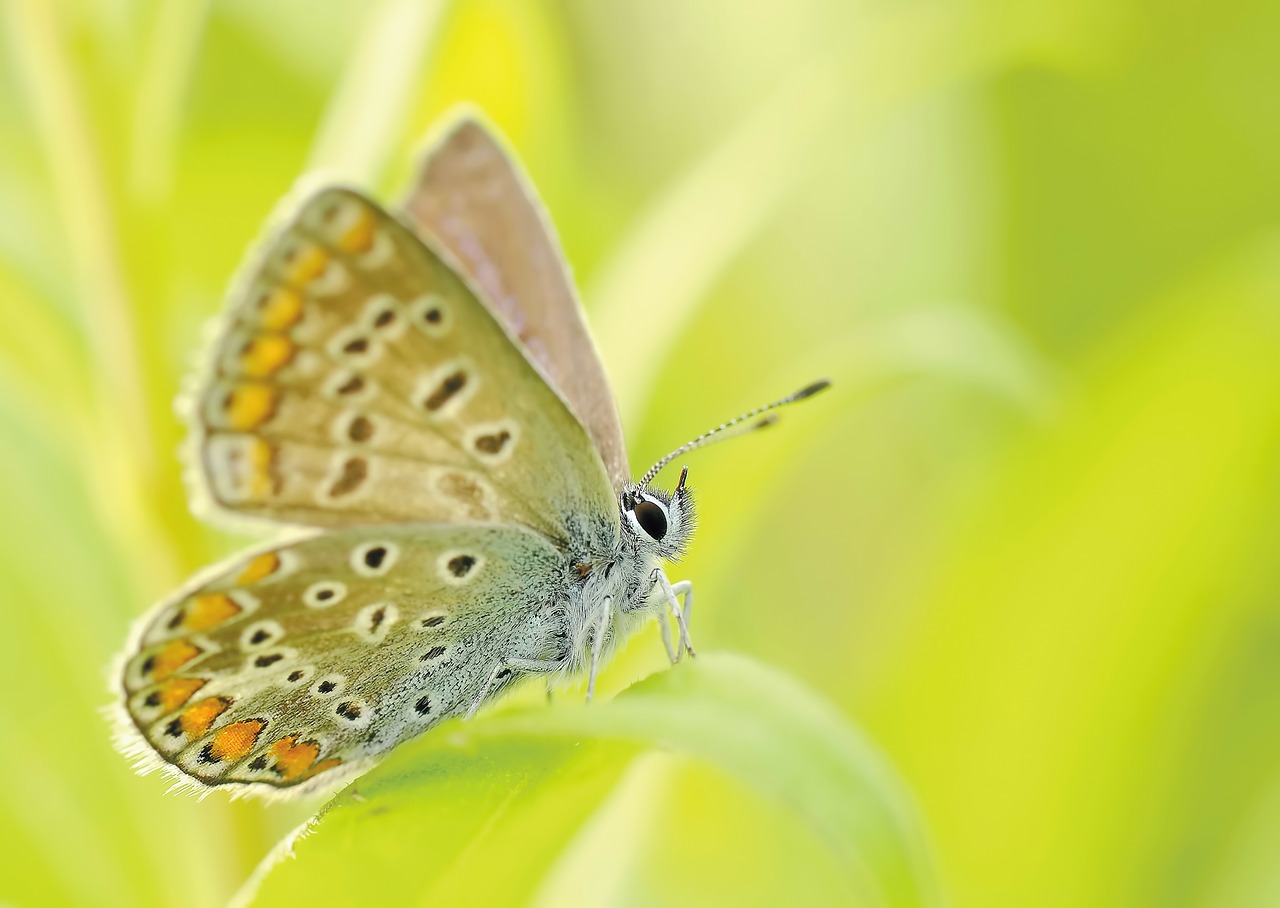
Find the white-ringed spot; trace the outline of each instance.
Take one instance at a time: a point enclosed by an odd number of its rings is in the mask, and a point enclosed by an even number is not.
[[[444,582],[451,586],[459,586],[469,583],[479,575],[486,561],[484,555],[472,550],[450,550],[443,553],[437,560],[437,573]]]
[[[433,485],[444,496],[454,503],[454,511],[460,519],[479,520],[490,519],[493,515],[493,493],[491,487],[477,475],[453,469],[441,469],[435,473]]]
[[[378,338],[358,327],[350,327],[337,331],[327,344],[327,351],[334,360],[358,368],[366,368],[377,361],[382,355],[384,351],[382,343]]]
[[[372,710],[364,700],[356,699],[344,699],[333,707],[333,714],[345,725],[356,728],[362,728],[368,726],[372,718]]]
[[[311,678],[315,672],[314,666],[302,666],[291,669],[283,679],[286,684],[293,686],[300,686],[306,684]]]
[[[417,618],[413,623],[413,627],[418,630],[426,632],[437,631],[443,628],[447,622],[448,616],[446,612],[442,610],[434,610],[425,613]]]
[[[462,356],[444,363],[421,377],[416,383],[411,399],[416,406],[429,417],[440,418],[454,416],[476,392],[479,386],[479,379],[470,361]]]
[[[348,410],[339,414],[334,420],[331,427],[331,437],[337,445],[345,446],[351,444],[367,444],[374,438],[378,431],[378,423],[375,417],[359,412]]]
[[[326,608],[337,604],[345,598],[347,591],[346,585],[338,581],[321,581],[310,585],[303,594],[303,603],[312,608]]]
[[[284,628],[279,622],[268,619],[256,622],[245,628],[240,637],[240,648],[246,650],[261,650],[271,646],[280,640],[285,634]]]
[[[439,294],[429,293],[414,300],[408,307],[410,321],[428,336],[434,338],[441,338],[449,332],[453,324],[453,312],[447,300]]]
[[[434,691],[421,691],[412,697],[404,712],[408,719],[415,722],[429,721],[434,718],[439,709],[439,697]]]
[[[360,320],[366,332],[387,340],[397,340],[407,328],[407,317],[398,299],[390,294],[383,293],[373,296],[365,306]]]
[[[398,619],[399,612],[396,606],[389,602],[377,602],[365,607],[358,612],[353,623],[353,629],[360,638],[369,643],[378,644],[382,642]]]
[[[288,648],[277,648],[270,651],[257,654],[250,657],[246,660],[245,669],[248,672],[278,671],[287,667],[296,657],[296,650]]]
[[[346,688],[346,680],[343,675],[332,673],[318,679],[310,685],[309,690],[312,696],[319,698],[329,698],[339,696]]]
[[[369,402],[378,394],[378,388],[375,381],[359,372],[351,369],[339,369],[323,384],[322,393],[326,398],[345,404],[361,404]]]
[[[370,461],[362,456],[353,456],[341,451],[334,460],[332,469],[326,481],[317,491],[317,497],[322,504],[327,504],[332,500],[356,494],[364,487],[370,471]]]
[[[511,457],[518,443],[520,431],[518,423],[511,418],[474,426],[467,431],[465,444],[468,451],[487,465],[493,466],[503,463]]]
[[[417,661],[424,666],[435,666],[448,660],[449,656],[449,647],[443,644],[435,644],[419,652]]]
[[[396,544],[384,541],[377,541],[359,545],[353,550],[350,561],[353,571],[362,577],[374,577],[384,575],[392,569],[398,560],[400,549]]]

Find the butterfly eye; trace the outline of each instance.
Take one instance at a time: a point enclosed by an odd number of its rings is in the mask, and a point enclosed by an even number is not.
[[[637,522],[643,531],[654,541],[660,541],[666,534],[668,527],[668,520],[664,509],[657,503],[647,500],[642,500],[633,510]]]

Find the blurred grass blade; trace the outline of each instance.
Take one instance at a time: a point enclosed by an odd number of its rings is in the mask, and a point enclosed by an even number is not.
[[[132,437],[138,457],[153,456],[150,427],[142,408],[143,396],[130,295],[126,285],[102,162],[93,154],[100,146],[91,130],[55,5],[33,0],[20,0],[5,7],[5,35],[27,95],[28,110],[35,121],[55,188],[60,223],[69,243],[68,254],[81,307],[78,314],[95,363],[101,408]]]
[[[341,83],[331,99],[307,166],[367,185],[375,184],[385,171],[390,156],[400,145],[401,135],[412,118],[408,116],[421,74],[428,62],[430,45],[447,4],[442,0],[387,0],[370,14]]]
[[[838,370],[831,375],[839,387],[866,388],[917,374],[954,379],[1000,397],[1037,420],[1050,420],[1056,408],[1059,381],[1052,366],[1009,326],[975,306],[937,304],[892,312],[883,318],[859,327],[854,336],[841,338],[805,355],[804,360],[810,363],[835,363]],[[796,374],[796,365],[791,364],[787,377]]]
[[[1026,51],[1042,38],[1036,28],[999,30],[973,47],[957,47],[952,36],[967,23],[966,14],[942,3],[878,14],[865,23],[854,48],[843,47],[800,68],[658,198],[587,290],[597,339],[609,368],[625,425],[634,423],[647,403],[655,373],[654,356],[664,338],[679,336],[716,280],[810,173],[816,160],[833,154],[850,157],[861,144],[830,145],[827,136],[855,134],[875,135],[875,120],[942,85],[959,82]],[[920,65],[903,67],[904,58]]]
[[[672,788],[677,767],[668,755],[651,752],[637,758],[600,806],[566,846],[545,875],[531,902],[531,908],[558,908],[580,901],[585,879],[589,880],[592,900],[599,907],[634,904],[636,881],[648,868],[646,850],[664,850],[665,842],[659,835],[667,798],[662,795]],[[619,840],[633,843],[632,848],[617,848]]]
[[[275,866],[260,868],[237,904],[269,904],[282,896],[325,904],[513,904],[533,891],[550,863],[614,785],[636,749],[625,746],[487,735],[476,736],[445,730],[398,751],[387,762],[338,796],[319,816],[315,830],[295,844],[296,860],[284,860],[279,848],[266,859]]]
[[[1238,821],[1236,828],[1225,844],[1225,854],[1206,888],[1207,896],[1202,903],[1220,908],[1247,908],[1251,906],[1280,904],[1280,863],[1276,859],[1276,843],[1280,841],[1280,773],[1260,789],[1255,802],[1246,808],[1247,814]]]
[[[314,831],[295,845],[296,858],[265,869],[259,891],[242,893],[243,901],[268,904],[281,897],[347,900],[384,898],[440,905],[463,898],[475,903],[512,904],[530,900],[558,857],[615,786],[637,752],[653,747],[694,756],[741,780],[748,788],[786,805],[820,835],[848,873],[875,904],[915,906],[937,904],[938,891],[923,834],[903,790],[874,749],[829,706],[789,678],[744,658],[720,655],[651,676],[604,706],[588,709],[576,704],[497,715],[466,724],[453,724],[405,746],[339,796],[319,815]]]
[[[156,8],[136,92],[129,180],[131,188],[141,200],[154,204],[167,199],[172,188],[174,169],[188,94],[198,61],[208,13],[209,0],[186,0],[182,2],[161,3]]]
[[[925,838],[907,796],[882,757],[837,711],[787,675],[741,656],[713,653],[672,671],[660,671],[630,688],[603,709],[565,707],[540,713],[497,717],[487,724],[486,734],[580,737],[632,742],[695,756],[738,778],[750,788],[787,804],[820,834],[853,875],[868,874],[886,905],[929,905],[935,902],[937,892]]]
[[[711,149],[656,200],[585,294],[592,304],[593,329],[609,370],[624,424],[633,424],[647,401],[654,372],[653,355],[663,339],[677,336],[721,272],[766,223],[805,172],[805,162],[827,127],[838,99],[839,80],[832,77],[833,62],[824,60],[806,66],[772,94],[718,145]]]
[[[4,520],[0,522],[0,576],[3,580],[5,628],[0,637],[0,752],[5,753],[5,772],[22,783],[6,785],[0,793],[0,841],[5,843],[0,899],[1,904],[89,904],[104,891],[117,893],[121,903],[152,901],[160,896],[149,874],[130,875],[131,856],[148,853],[146,833],[114,783],[83,785],[73,781],[86,764],[105,765],[117,759],[97,712],[105,697],[99,646],[119,631],[116,611],[124,583],[110,537],[95,518],[70,439],[80,436],[51,423],[43,403],[23,379],[0,367],[0,475],[15,478],[4,494]],[[94,603],[68,621],[67,603]],[[31,652],[56,653],[34,666],[27,660]],[[61,747],[49,751],[31,744],[57,738]]]

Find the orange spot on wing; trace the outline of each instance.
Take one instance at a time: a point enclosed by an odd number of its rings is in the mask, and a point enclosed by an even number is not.
[[[228,423],[231,428],[242,431],[254,429],[264,423],[274,414],[278,401],[278,392],[266,384],[244,384],[237,386],[230,391],[224,401],[224,406]]]
[[[180,626],[190,631],[202,631],[214,627],[241,612],[242,608],[224,593],[208,593],[194,596],[185,608]]]
[[[218,717],[230,707],[232,701],[226,697],[211,697],[198,702],[186,708],[179,716],[179,727],[190,739],[204,734]]]
[[[261,326],[269,331],[281,331],[295,324],[301,317],[303,309],[303,299],[299,292],[291,288],[279,287],[264,293],[258,304],[258,319]]]
[[[296,736],[288,736],[273,743],[268,752],[275,760],[274,770],[287,782],[295,780],[307,772],[319,754],[319,745],[313,741],[299,743]]]
[[[162,650],[147,659],[144,665],[144,672],[149,672],[155,681],[164,681],[172,675],[185,664],[201,653],[201,648],[187,640],[175,640],[166,645]]]
[[[172,678],[163,684],[157,691],[161,713],[168,713],[182,706],[206,683],[206,679],[192,678]]]
[[[307,777],[310,778],[335,767],[341,764],[342,760],[335,758],[329,758],[317,764],[307,773]]]
[[[275,485],[275,479],[273,475],[273,452],[271,446],[265,441],[261,439],[253,439],[252,444],[247,447],[246,451],[250,474],[248,486],[249,495],[254,498],[265,498],[273,489]]]
[[[265,720],[255,719],[233,723],[220,730],[214,737],[210,745],[210,754],[217,759],[224,761],[235,761],[245,756],[254,745],[258,737],[267,724]]]
[[[268,552],[259,555],[249,561],[235,582],[240,585],[246,585],[254,583],[272,574],[279,568],[280,558],[276,553]]]
[[[349,253],[361,253],[366,252],[371,248],[373,243],[375,222],[371,213],[365,207],[359,206],[356,221],[338,239],[337,244],[342,251]]]
[[[280,334],[268,334],[253,338],[247,343],[240,356],[239,364],[243,374],[256,378],[264,378],[274,374],[291,360],[296,350],[292,341]]]
[[[329,255],[317,245],[309,244],[297,248],[292,255],[283,265],[284,275],[288,281],[296,285],[302,285],[320,276],[328,265]]]

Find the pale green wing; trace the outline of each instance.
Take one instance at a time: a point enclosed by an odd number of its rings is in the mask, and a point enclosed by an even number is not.
[[[552,660],[567,650],[560,607],[567,581],[563,555],[536,533],[519,527],[412,525],[339,530],[239,558],[145,616],[126,654],[120,682],[128,726],[127,749],[147,765],[166,767],[181,778],[213,786],[256,785],[286,793],[315,780],[321,785],[358,771],[402,741],[420,733],[447,717],[466,712],[483,692],[496,696],[519,672],[501,670],[501,659]]]
[[[330,188],[313,195],[286,223],[237,289],[194,413],[199,473],[216,504],[242,514],[313,526],[456,520],[520,522],[561,540],[575,514],[599,524],[590,531],[607,540],[616,532],[617,506],[604,465],[582,425],[454,269],[379,205],[351,190]]]
[[[404,210],[421,231],[446,248],[475,285],[481,289],[495,312],[581,420],[600,453],[617,490],[631,480],[620,418],[607,376],[589,332],[568,267],[553,228],[531,184],[491,129],[472,115],[459,119],[426,157],[414,189],[404,202]]]

